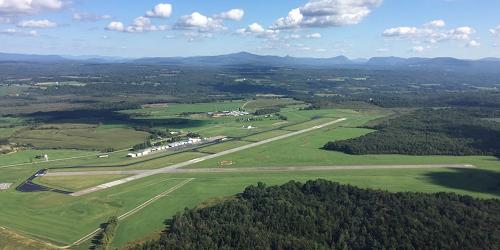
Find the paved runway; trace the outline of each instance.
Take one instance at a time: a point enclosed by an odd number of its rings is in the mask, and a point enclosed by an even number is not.
[[[142,173],[129,177],[115,181],[103,184],[90,188],[79,191],[71,194],[73,196],[80,196],[127,183],[133,181],[169,171],[174,170],[197,163],[229,154],[245,150],[265,144],[298,135],[320,129],[343,121],[348,120],[345,118],[339,119],[309,128],[264,140],[259,142],[254,143],[231,149],[221,152],[214,154],[201,157],[184,162],[158,169],[149,171]]]

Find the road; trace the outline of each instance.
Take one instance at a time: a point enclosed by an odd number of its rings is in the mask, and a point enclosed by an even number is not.
[[[309,128],[293,132],[261,141],[231,149],[222,152],[193,159],[188,161],[149,171],[136,175],[115,181],[103,184],[93,187],[76,192],[69,195],[76,196],[81,196],[102,190],[124,184],[133,181],[140,179],[174,170],[201,162],[220,157],[226,155],[241,151],[250,149],[261,145],[295,136],[316,130],[347,120],[346,118],[342,118]]]

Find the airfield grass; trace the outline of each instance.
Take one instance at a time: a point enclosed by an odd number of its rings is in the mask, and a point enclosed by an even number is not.
[[[247,186],[261,181],[269,185],[280,184],[293,180],[302,181],[321,178],[366,188],[380,189],[395,192],[407,191],[418,192],[454,192],[482,198],[500,198],[500,161],[494,157],[470,156],[466,157],[382,155],[355,156],[320,149],[327,141],[353,138],[373,131],[357,127],[384,114],[378,111],[330,110],[287,110],[287,115],[291,121],[306,121],[314,117],[333,119],[346,116],[348,120],[328,127],[189,166],[193,168],[218,167],[220,161],[227,160],[234,162],[231,168],[283,166],[367,165],[390,164],[474,164],[478,169],[372,169],[298,172],[234,173],[199,173],[163,174],[150,177],[82,197],[73,197],[52,193],[19,193],[12,190],[0,191],[0,224],[33,237],[61,244],[68,244],[93,230],[110,216],[121,214],[188,178],[196,179],[171,194],[157,201],[143,210],[119,223],[117,234],[113,243],[115,247],[122,247],[128,242],[157,236],[164,227],[164,220],[181,211],[186,207],[194,207],[207,200],[231,196],[242,191]],[[99,163],[101,168],[92,168],[86,170],[141,169],[156,168],[196,158],[204,154],[193,152],[170,155],[146,162],[141,159],[125,159],[120,155],[110,155],[110,159],[77,159],[66,162],[56,162],[51,166],[85,165]],[[6,180],[20,180],[20,176],[27,177],[43,164],[0,169],[0,183],[5,173]],[[241,141],[236,140],[199,149],[211,153],[238,146]],[[102,168],[106,165],[119,163],[134,162],[129,166],[118,168]],[[269,132],[264,138],[275,132]]]
[[[73,157],[79,157],[89,155],[95,155],[98,153],[94,151],[71,150],[65,149],[60,150],[28,150],[20,151],[15,153],[0,155],[0,170],[4,166],[8,165],[28,163],[34,162],[43,163],[44,160],[33,159],[38,155],[48,154],[49,160],[53,160],[66,158]]]
[[[212,145],[198,149],[199,152],[203,153],[207,153],[212,154],[220,152],[234,148],[250,144],[251,142],[235,140],[234,141],[230,141],[224,142],[218,144]]]
[[[71,149],[91,150],[98,149],[100,150],[109,148],[120,149],[128,148],[134,145],[142,142],[147,139],[149,133],[134,130],[129,128],[102,128],[94,126],[82,124],[58,124],[56,125],[46,125],[34,129],[26,130],[16,134],[10,138],[11,141],[22,145],[32,145],[37,148],[44,149],[56,149],[60,148]]]
[[[105,175],[101,176],[45,176],[35,179],[34,182],[39,184],[53,188],[69,191],[76,191],[95,186],[105,183],[128,177],[130,175]]]
[[[196,179],[167,197],[160,200],[133,216],[120,223],[113,245],[117,247],[121,247],[131,241],[136,241],[144,237],[149,238],[159,234],[165,227],[164,222],[186,207],[195,207],[202,202],[212,199],[232,196],[243,191],[246,186],[263,182],[269,185],[276,185],[285,183],[291,180],[304,182],[310,180],[320,178],[360,187],[384,190],[394,192],[451,192],[483,198],[500,198],[500,189],[497,178],[500,174],[498,170],[492,174],[485,170],[435,169],[367,169],[363,170],[316,171],[306,172],[252,173],[221,173],[187,174],[165,175],[165,179],[169,176],[196,178]],[[494,164],[488,164],[488,159],[477,159],[473,161],[479,165],[492,167]],[[446,176],[449,181],[444,181],[440,176]]]
[[[265,132],[250,136],[241,138],[241,140],[243,140],[251,142],[256,142],[275,137],[283,135],[290,133],[290,131],[280,130],[273,130],[271,131]]]
[[[48,192],[42,193],[19,193],[12,190],[0,192],[0,201],[2,205],[0,209],[0,225],[5,225],[22,234],[53,243],[64,245],[72,243],[98,227],[110,217],[120,215],[134,208],[149,199],[181,182],[184,179],[167,179],[162,176],[155,176],[136,182],[128,183],[118,187],[87,195],[83,197],[76,197]]]

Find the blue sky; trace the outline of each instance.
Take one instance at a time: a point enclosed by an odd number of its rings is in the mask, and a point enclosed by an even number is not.
[[[168,1],[68,0],[1,0],[0,5],[0,52],[75,55],[96,55],[130,57],[214,55],[244,51],[260,54],[324,57],[345,55],[351,58],[380,56],[425,57],[451,56],[461,58],[500,57],[500,1],[496,0],[275,0],[172,0]]]

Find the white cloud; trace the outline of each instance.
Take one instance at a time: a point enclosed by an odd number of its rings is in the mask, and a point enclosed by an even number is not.
[[[392,28],[384,30],[382,34],[383,36],[390,37],[403,37],[414,36],[421,32],[420,31],[418,28],[414,27],[395,27],[397,28]]]
[[[213,33],[209,33],[191,32],[187,32],[183,33],[183,36],[186,37],[188,42],[195,42],[202,41],[206,39],[210,39],[214,37],[214,35]]]
[[[469,40],[471,35],[476,32],[475,31],[475,30],[470,27],[466,26],[462,27],[450,30],[447,32],[448,36],[449,39],[454,40]]]
[[[438,20],[434,20],[429,22],[424,25],[424,27],[431,28],[441,28],[445,27],[446,24],[444,20],[440,20],[440,19]]]
[[[27,21],[22,21],[17,24],[18,27],[25,28],[52,28],[57,27],[57,24],[48,20],[29,20]]]
[[[385,53],[391,51],[387,48],[380,48],[376,50],[378,53]]]
[[[18,30],[13,28],[9,28],[11,29],[0,30],[0,35],[4,35],[21,36],[38,36],[38,35],[37,31],[31,30],[33,31],[28,31]]]
[[[287,17],[284,17],[280,18],[274,23],[273,27],[277,29],[298,28],[299,28],[304,17],[301,12],[299,8],[295,8],[297,9],[294,9],[289,12]]]
[[[116,21],[109,23],[106,29],[110,31],[115,31],[133,33],[151,32],[154,31],[163,31],[168,29],[168,26],[164,25],[154,25],[152,24],[150,19],[146,17],[141,16],[134,19],[132,24],[128,26],[124,27],[126,26],[121,22],[116,22]]]
[[[253,23],[248,26],[247,31],[253,33],[261,33],[265,32],[265,30],[260,24],[256,23]]]
[[[125,30],[125,27],[123,23],[122,22],[118,22],[115,21],[111,22],[107,25],[106,29],[112,31],[119,31],[121,32]]]
[[[311,27],[323,27],[342,26],[358,24],[371,13],[372,9],[380,5],[383,0],[309,0],[309,2],[302,7],[291,10],[286,17],[283,17],[276,20],[272,27],[274,29],[291,29]]]
[[[162,31],[167,29],[168,27],[164,25],[158,26],[152,24],[150,19],[142,16],[140,17],[135,18],[132,24],[126,28],[126,31],[130,33],[140,33],[150,31]]]
[[[489,30],[491,34],[492,33],[494,35],[500,36],[500,25],[496,26],[496,27]]]
[[[99,15],[91,13],[73,13],[72,19],[78,21],[82,21],[93,22],[103,20],[107,20],[112,18],[112,16],[110,15]]]
[[[382,32],[382,36],[388,37],[392,37],[406,39],[410,39],[414,41],[419,41],[429,43],[434,43],[447,41],[454,40],[470,40],[472,35],[476,32],[474,29],[468,26],[465,26],[452,29],[443,29],[445,22],[441,20],[435,20],[430,22],[423,25],[423,27],[407,27],[407,26],[391,28],[387,29]]]
[[[323,36],[319,33],[311,33],[313,34],[306,35],[306,38],[317,39],[319,39]]]
[[[265,38],[271,40],[276,40],[280,37],[278,37],[279,31],[277,30],[265,29],[264,27],[257,23],[252,23],[246,28],[239,29],[238,28],[237,33],[245,35],[254,35],[259,38]]]
[[[214,15],[214,18],[219,19],[224,19],[228,20],[239,21],[243,18],[245,13],[243,9],[231,9],[231,10]]]
[[[63,8],[63,1],[59,0],[0,0],[0,13],[8,15],[29,14],[33,14],[43,10],[57,10]]]
[[[211,32],[225,30],[226,28],[220,20],[211,18],[204,15],[198,12],[193,12],[192,14],[183,16],[178,20],[175,26],[176,29],[181,29],[196,30],[200,32]]]
[[[416,46],[412,48],[411,51],[416,53],[420,53],[424,51],[424,47],[422,46]]]
[[[171,16],[172,12],[172,5],[167,3],[163,3],[156,5],[153,9],[147,12],[146,15],[148,17],[163,18],[167,18]]]
[[[466,44],[466,47],[473,48],[479,47],[481,44],[478,42],[474,40],[472,40]]]

